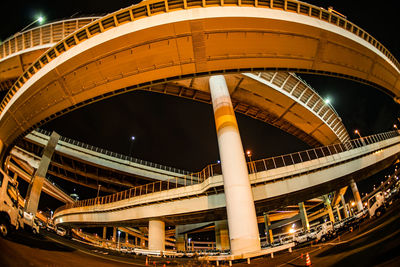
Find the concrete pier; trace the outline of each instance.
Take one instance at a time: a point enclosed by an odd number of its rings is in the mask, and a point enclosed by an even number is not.
[[[244,153],[237,123],[229,93],[224,76],[219,75],[210,77],[209,82],[212,101],[215,119],[222,170],[226,202],[226,206],[229,229],[229,234],[232,254],[237,254],[260,250],[260,244],[257,221],[253,197],[249,180],[248,172]]]

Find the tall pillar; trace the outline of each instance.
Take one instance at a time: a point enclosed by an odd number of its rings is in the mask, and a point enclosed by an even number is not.
[[[103,239],[106,239],[107,227],[103,227]]]
[[[346,204],[345,199],[343,193],[341,196],[341,202],[343,207],[344,213],[344,217],[347,218],[349,217],[349,211]]]
[[[231,250],[231,254],[239,254],[252,251],[257,251],[261,249],[254,203],[244,152],[231,100],[224,76],[220,75],[210,77],[209,82],[216,126],[222,171],[224,182],[224,186]]]
[[[60,137],[55,131],[51,135],[49,140],[45,148],[41,159],[38,168],[33,176],[29,185],[26,197],[26,203],[25,208],[26,212],[33,214],[35,216],[37,211],[41,193],[42,188],[53,153]]]
[[[129,233],[125,232],[125,243],[129,243],[128,234]]]
[[[113,227],[113,232],[112,241],[115,242],[116,242],[116,238],[117,228],[115,227]]]
[[[163,221],[157,220],[151,220],[149,221],[149,225],[148,244],[149,250],[159,250],[164,251],[165,249],[165,224]]]
[[[299,212],[301,221],[304,231],[308,231],[310,228],[307,213],[304,204],[304,202],[299,202],[301,203],[298,203],[299,208]]]
[[[221,220],[223,221],[215,221],[215,229],[216,245],[216,249],[222,250],[226,250],[230,249],[229,238],[228,225],[226,220]]]
[[[342,221],[341,216],[339,208],[339,205],[336,205],[336,211],[338,216],[338,220],[341,221],[341,219]]]
[[[329,219],[331,222],[335,222],[335,221],[332,209],[328,195],[324,195],[323,198],[324,196],[324,203],[327,210],[328,211]]]
[[[363,210],[363,206],[361,198],[356,184],[354,180],[355,179],[351,179],[350,184],[353,194],[357,207],[358,211],[362,211]]]
[[[186,251],[186,241],[185,234],[179,234],[177,235],[176,236],[176,250],[182,251]]]
[[[265,212],[263,213],[264,217],[265,230],[266,236],[266,242],[271,245],[273,244],[273,233],[272,233],[270,217],[269,217],[268,213]]]

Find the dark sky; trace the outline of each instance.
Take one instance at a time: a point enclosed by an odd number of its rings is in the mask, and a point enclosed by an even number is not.
[[[170,96],[146,92],[133,92],[99,102],[65,115],[45,125],[48,130],[55,130],[62,135],[117,152],[128,154],[130,147],[130,136],[135,135],[132,155],[138,158],[191,171],[196,171],[218,160],[218,152],[212,108],[210,105],[190,101]],[[399,106],[388,96],[374,88],[351,81],[319,76],[299,74],[324,97],[330,97],[335,108],[350,132],[357,128],[363,136],[389,130],[400,114]],[[135,2],[118,0],[108,1],[83,1],[71,0],[64,2],[38,0],[34,1],[5,1],[2,5],[3,13],[5,9],[13,16],[0,16],[0,41],[17,32],[34,20],[38,14],[45,15],[47,22],[73,16],[79,16],[112,12],[130,5]],[[387,47],[396,58],[400,59],[400,42],[398,34],[398,10],[392,6],[396,1],[385,1],[385,5],[373,4],[368,1],[339,1],[307,1],[322,7],[332,6],[350,20],[368,32]],[[306,145],[287,134],[263,123],[237,114],[244,147],[253,151],[253,158],[257,159],[307,149]]]

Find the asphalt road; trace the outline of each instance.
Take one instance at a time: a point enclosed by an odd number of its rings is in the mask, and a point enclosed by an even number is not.
[[[400,200],[398,200],[379,218],[368,219],[351,232],[344,233],[334,240],[325,243],[315,244],[310,244],[301,248],[294,249],[292,253],[286,252],[276,253],[272,259],[268,256],[251,260],[251,266],[306,266],[306,253],[309,254],[312,266],[400,266]],[[145,266],[145,257],[141,256],[123,255],[110,251],[99,249],[43,231],[43,234],[35,236],[26,232],[18,232],[9,238],[0,240],[0,266],[46,266],[50,267],[67,266],[93,266],[97,267],[108,266]],[[161,258],[150,258],[148,266],[199,266],[201,263],[183,259],[170,260]],[[237,266],[249,266],[245,261],[233,264]]]
[[[98,267],[119,266],[145,266],[146,261],[146,257],[122,254],[109,250],[97,248],[50,233],[42,229],[42,234],[36,235],[23,231],[16,232],[7,239],[0,239],[0,267],[41,266],[51,267],[90,266]],[[193,265],[191,261],[187,259],[148,258],[148,262],[149,266],[180,266]],[[199,265],[195,262],[194,265]]]
[[[400,200],[396,200],[390,207],[380,218],[367,219],[357,228],[350,232],[345,232],[335,239],[325,243],[315,244],[310,244],[302,248],[294,249],[292,253],[286,252],[275,254],[273,259],[266,257],[255,259],[251,261],[251,266],[306,266],[306,253],[309,254],[312,266],[352,266],[356,267],[361,266],[400,266]],[[250,266],[244,262],[234,265],[238,267]]]

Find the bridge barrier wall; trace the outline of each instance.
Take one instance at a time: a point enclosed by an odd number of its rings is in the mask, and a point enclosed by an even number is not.
[[[367,149],[367,146],[375,146],[378,142],[382,142],[400,135],[400,131],[391,131],[348,141],[349,142],[326,146],[280,156],[249,162],[248,167],[249,172],[252,183],[256,183],[260,178],[264,183],[266,175],[269,180],[279,179],[298,173],[300,168],[304,173],[315,169],[316,164],[321,168],[331,165],[334,161],[345,161],[353,158],[357,155],[355,150],[359,148]],[[204,168],[201,172],[188,175],[181,177],[176,177],[165,181],[161,181],[139,186],[120,192],[111,195],[78,201],[72,204],[67,204],[57,209],[55,213],[59,212],[65,209],[80,208],[91,206],[95,207],[102,205],[105,209],[114,207],[112,205],[106,205],[120,201],[124,201],[141,196],[149,195],[145,202],[152,202],[151,193],[166,191],[162,196],[157,195],[157,200],[167,199],[175,195],[193,194],[196,192],[202,193],[209,188],[223,185],[222,173],[220,164],[211,164]],[[369,150],[375,150],[385,145],[381,143],[381,146],[369,148]]]
[[[268,0],[262,1],[258,0],[238,1],[210,0],[201,1],[193,0],[150,0],[117,11],[101,18],[83,27],[60,41],[47,51],[20,76],[4,98],[0,105],[0,114],[3,112],[11,99],[22,86],[37,72],[61,54],[82,42],[89,39],[98,34],[127,23],[151,16],[179,10],[217,6],[247,6],[261,8],[265,8],[300,14],[306,16],[312,17],[339,27],[348,32],[364,40],[382,53],[391,64],[400,70],[400,64],[392,54],[379,42],[364,30],[349,21],[345,18],[322,8],[303,2],[292,0]],[[2,55],[14,50],[10,47],[14,46],[20,47],[18,38],[14,41],[6,42],[3,48]]]

